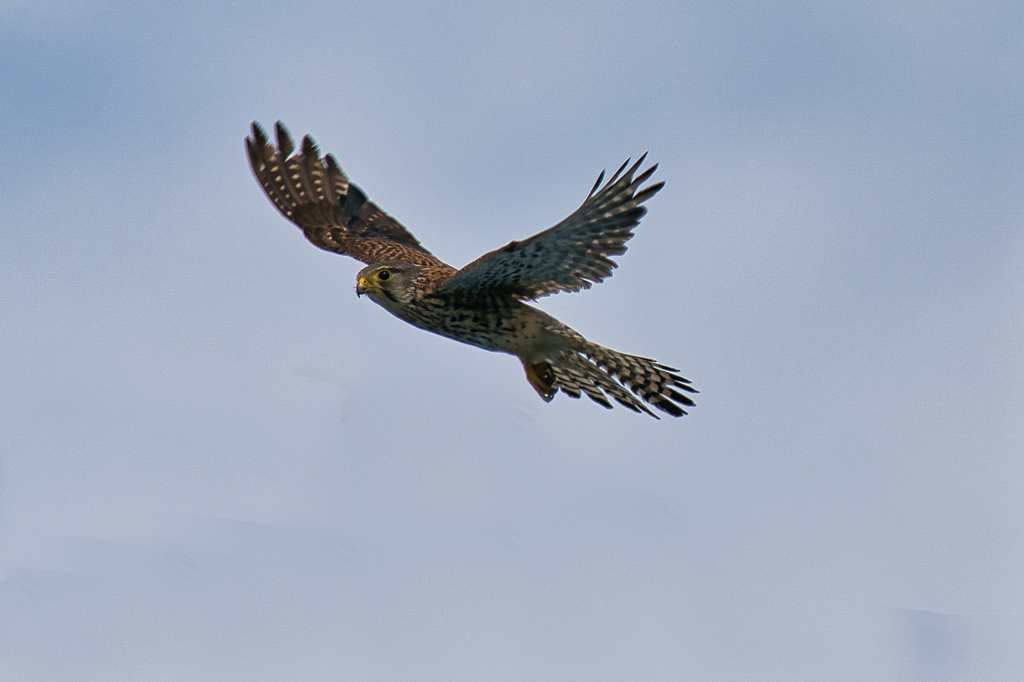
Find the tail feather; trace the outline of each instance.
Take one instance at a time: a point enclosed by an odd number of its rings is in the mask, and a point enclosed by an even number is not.
[[[579,350],[564,350],[551,364],[553,393],[559,390],[574,398],[579,398],[584,393],[594,401],[608,408],[612,407],[609,398],[634,411],[657,417],[647,406],[649,405],[676,418],[687,414],[685,408],[696,405],[689,396],[675,389],[691,393],[698,393],[689,380],[679,375],[678,370],[662,365],[651,359],[625,354],[585,341]]]
[[[556,372],[556,378],[561,373],[565,378],[567,382],[571,382],[571,384],[575,390],[584,392],[589,398],[608,409],[612,408],[600,387],[590,376],[571,364],[567,364],[564,372]]]

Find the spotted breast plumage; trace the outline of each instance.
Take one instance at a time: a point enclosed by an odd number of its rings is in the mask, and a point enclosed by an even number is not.
[[[276,148],[256,122],[246,144],[253,172],[273,204],[318,247],[355,258],[367,265],[357,274],[357,294],[365,295],[398,317],[422,329],[484,349],[516,355],[522,362],[529,382],[546,402],[560,390],[574,399],[584,394],[609,409],[611,399],[634,411],[656,416],[647,405],[678,418],[695,402],[686,394],[698,392],[677,370],[647,358],[621,353],[591,342],[550,315],[524,302],[550,294],[583,290],[609,277],[616,265],[610,256],[621,255],[646,209],[642,204],[662,188],[661,182],[644,186],[658,166],[640,170],[646,154],[633,164],[625,163],[602,186],[603,171],[583,204],[567,218],[548,230],[483,255],[459,270],[446,264],[425,249],[403,226],[369,200],[359,188],[351,184],[332,155],[322,158],[313,139],[305,135],[298,153],[284,125],[276,123]]]

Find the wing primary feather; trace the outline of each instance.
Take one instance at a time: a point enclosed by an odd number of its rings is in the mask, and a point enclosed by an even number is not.
[[[646,156],[646,152],[630,167],[623,177],[623,179],[628,181],[628,184],[632,184],[639,181],[632,179],[635,173],[641,165]],[[652,173],[657,168],[657,163],[647,170]]]
[[[250,161],[251,167],[258,177],[261,172],[262,160],[255,142],[252,138],[246,137],[245,141],[248,154]]]
[[[265,184],[264,180],[266,165],[266,150],[269,144],[269,141],[265,132],[258,122],[252,122],[252,138],[247,137],[246,139],[251,165],[253,170],[262,183]]]
[[[292,213],[289,203],[283,195],[288,189],[273,178],[274,168],[278,165],[275,152],[264,130],[257,122],[253,122],[253,133],[254,141],[250,148],[251,158],[254,162],[253,169],[268,196],[281,212],[290,217]]]
[[[637,203],[642,203],[651,197],[663,188],[665,183],[663,181],[639,191],[634,197],[634,201]],[[644,210],[646,213],[646,208],[642,207]]]
[[[294,144],[287,129],[281,121],[275,122],[275,134],[277,141],[277,145],[283,159],[286,159],[294,150]]]
[[[310,134],[306,134],[302,140],[302,152],[304,156],[308,156],[319,159],[319,151],[318,146]]]
[[[630,185],[635,188],[641,185],[651,177],[658,168],[658,164],[654,164],[649,168],[644,171],[630,182]],[[632,173],[628,174],[632,176]]]
[[[332,188],[335,198],[333,203],[340,204],[341,198],[347,195],[349,188],[349,181],[332,153],[325,156],[328,170],[328,181]]]
[[[630,162],[631,159],[627,158],[608,181],[605,186],[606,189],[613,185],[619,177],[622,172]]]
[[[292,177],[295,170],[292,166],[298,166],[297,161],[288,158],[295,149],[294,143],[286,127],[279,120],[275,125],[275,133],[278,149],[274,159],[280,173],[278,177],[272,178],[279,182],[281,192],[290,194],[293,204],[297,206],[304,204],[303,189],[301,178]]]
[[[328,198],[329,194],[325,191],[325,172],[320,161],[319,150],[315,141],[310,135],[305,135],[302,140],[302,164],[308,191],[313,199],[319,202],[326,202],[330,203]]]
[[[344,207],[344,210],[351,216],[350,223],[358,219],[357,215],[360,209],[367,200],[366,195],[355,185],[349,184],[348,191]]]
[[[600,186],[605,174],[605,170],[602,170],[599,175],[593,187],[588,195],[588,199],[593,196]]]
[[[319,200],[323,201],[332,206],[338,201],[330,177],[329,171],[321,160],[319,150],[315,142],[311,136],[307,135],[303,139],[303,154],[307,167],[307,173],[312,177]]]
[[[307,134],[301,141],[301,155],[294,160],[295,173],[299,175],[302,188],[305,192],[309,201],[320,202],[324,200],[321,179],[323,172],[318,170],[319,162],[319,153],[314,140]]]
[[[253,143],[258,146],[259,149],[264,149],[269,143],[269,139],[265,131],[259,123],[253,120],[252,127]]]

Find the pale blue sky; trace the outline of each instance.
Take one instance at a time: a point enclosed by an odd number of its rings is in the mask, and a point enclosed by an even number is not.
[[[0,5],[0,676],[6,680],[808,680],[1019,680],[1024,674],[1024,236],[1024,12],[1018,2],[944,3],[368,3],[125,3],[94,1]],[[678,366],[702,391],[690,416],[660,421],[559,396],[547,406],[533,393],[516,360],[453,343],[403,324],[352,290],[359,263],[314,249],[270,206],[251,176],[241,142],[252,119],[313,135],[373,200],[409,227],[434,253],[456,265],[557,222],[580,203],[599,171],[648,150],[664,182],[613,278],[584,293],[544,298],[539,305],[599,343]]]

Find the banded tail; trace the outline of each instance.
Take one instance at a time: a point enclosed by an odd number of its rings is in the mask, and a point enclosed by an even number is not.
[[[648,407],[648,404],[674,417],[679,417],[688,413],[684,408],[696,405],[686,393],[698,393],[689,380],[679,375],[678,370],[658,363],[652,359],[622,353],[582,339],[579,349],[564,349],[553,358],[525,365],[528,380],[542,398],[548,403],[559,390],[573,398],[579,399],[583,394],[607,408],[612,408],[609,398],[636,412],[643,412],[659,419]]]

